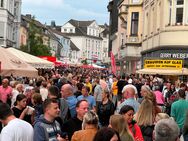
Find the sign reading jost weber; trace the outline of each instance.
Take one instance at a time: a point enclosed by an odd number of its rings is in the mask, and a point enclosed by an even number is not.
[[[145,60],[144,63],[144,68],[148,68],[159,69],[182,69],[182,65],[183,61],[181,60]]]

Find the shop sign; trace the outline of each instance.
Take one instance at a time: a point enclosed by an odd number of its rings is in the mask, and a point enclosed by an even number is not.
[[[160,58],[173,58],[186,59],[188,58],[188,53],[160,53]]]
[[[182,62],[182,60],[145,60],[144,63],[144,68],[159,69],[182,69],[183,60]]]

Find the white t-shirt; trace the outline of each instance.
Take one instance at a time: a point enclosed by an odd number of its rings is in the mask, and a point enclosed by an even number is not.
[[[27,122],[20,119],[14,118],[16,119],[11,120],[2,130],[0,138],[0,141],[33,141],[33,127],[28,123]]]

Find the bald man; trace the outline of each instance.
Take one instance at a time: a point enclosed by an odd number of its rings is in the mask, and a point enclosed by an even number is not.
[[[128,105],[133,107],[134,109],[135,114],[137,112],[140,105],[135,99],[135,89],[132,87],[126,87],[128,88],[123,88],[123,89],[122,93],[125,98],[125,101],[120,104],[117,108],[117,109],[118,114],[120,110],[124,105]]]
[[[9,80],[5,78],[5,79],[2,80],[2,85],[0,87],[0,100],[5,103],[7,103],[7,100],[11,98],[12,96],[12,89],[9,85]]]
[[[75,117],[76,115],[76,105],[77,101],[78,101],[74,95],[73,91],[73,87],[69,84],[64,84],[61,88],[61,97],[65,99],[67,101],[70,113],[71,118],[72,117]]]

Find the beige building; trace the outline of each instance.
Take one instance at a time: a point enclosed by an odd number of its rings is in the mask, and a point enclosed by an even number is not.
[[[140,68],[140,62],[141,56],[140,52],[141,52],[142,41],[142,37],[143,17],[143,11],[142,7],[143,5],[143,1],[141,0],[124,0],[119,3],[119,10],[118,29],[118,40],[119,44],[118,49],[118,57],[120,61],[121,70],[124,72],[128,73],[126,74],[135,73],[135,72],[137,71],[135,70]]]
[[[149,58],[150,59],[180,59],[184,60],[184,67],[188,67],[187,59],[188,61],[188,5],[188,0],[144,0],[143,9],[143,17],[144,23],[143,28],[143,32],[142,53],[141,51],[142,57],[142,65],[144,60]]]

